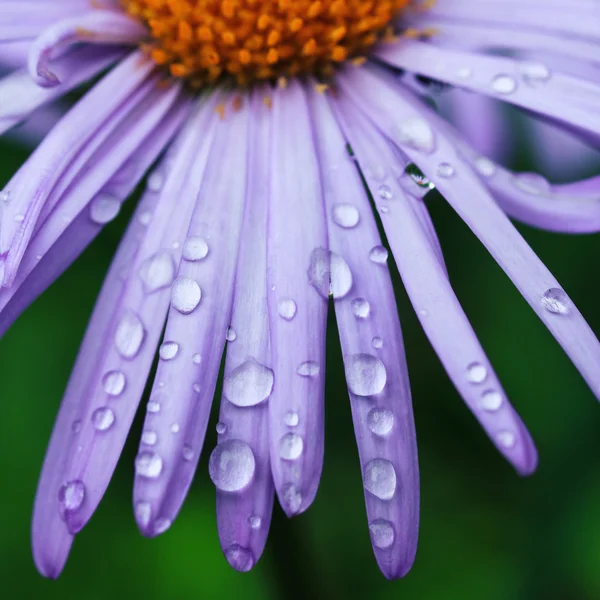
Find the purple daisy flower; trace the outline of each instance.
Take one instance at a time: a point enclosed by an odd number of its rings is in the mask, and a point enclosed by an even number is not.
[[[99,80],[66,112],[0,194],[0,328],[1,332],[81,254],[150,170],[145,189],[100,293],[55,425],[38,488],[32,531],[34,559],[42,575],[55,578],[62,571],[73,541],[98,507],[120,455],[158,352],[159,358],[135,465],[134,512],[142,534],[153,537],[169,529],[184,501],[199,460],[225,346],[226,357],[217,446],[210,455],[209,470],[217,491],[217,524],[225,557],[237,571],[251,570],[265,547],[275,493],[288,516],[304,512],[316,497],[323,461],[324,429],[325,328],[329,298],[333,297],[363,477],[369,529],[377,562],[387,578],[403,577],[411,567],[418,546],[419,486],[416,437],[402,334],[387,262],[388,244],[421,324],[456,388],[493,443],[521,475],[531,474],[538,460],[533,441],[508,399],[453,290],[438,239],[423,198],[436,187],[493,256],[573,361],[596,396],[600,396],[600,344],[563,289],[511,224],[509,217],[556,232],[586,233],[600,230],[600,178],[553,185],[538,175],[512,173],[481,153],[482,146],[494,151],[494,130],[476,129],[463,136],[424,99],[430,91],[453,86],[464,116],[475,93],[510,104],[598,148],[600,137],[600,9],[596,0],[447,0],[429,1],[139,0],[0,0],[0,51],[16,69],[0,81],[0,130],[2,134],[88,80]]]

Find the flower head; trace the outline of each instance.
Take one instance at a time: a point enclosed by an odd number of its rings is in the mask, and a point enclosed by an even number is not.
[[[0,329],[3,333],[27,305],[64,271],[115,215],[150,168],[145,190],[108,273],[61,406],[40,479],[33,521],[33,553],[40,572],[53,578],[61,572],[75,535],[85,526],[101,500],[120,455],[158,351],[159,365],[153,380],[135,468],[134,511],[141,533],[155,537],[170,528],[186,497],[202,448],[223,353],[226,357],[217,445],[209,459],[209,475],[216,487],[218,529],[225,557],[236,570],[251,570],[265,547],[275,493],[288,516],[307,510],[316,495],[323,461],[324,430],[325,329],[329,299],[333,299],[361,464],[370,535],[378,564],[387,578],[404,576],[416,554],[419,511],[417,448],[404,346],[388,266],[389,246],[417,316],[455,386],[496,447],[521,475],[533,472],[538,458],[533,441],[508,399],[453,290],[424,196],[436,187],[493,256],[577,366],[595,394],[600,395],[600,344],[572,301],[512,225],[508,216],[554,231],[591,233],[600,229],[599,178],[555,186],[538,176],[514,174],[482,155],[421,97],[427,92],[452,86],[502,100],[553,123],[598,146],[600,86],[585,73],[599,60],[600,16],[593,0],[581,0],[572,15],[559,0],[542,7],[539,0],[469,2],[465,0],[393,1],[124,0],[44,2],[29,0],[38,10],[0,5],[1,45],[27,40],[27,64],[0,81],[0,132],[8,130],[39,108],[98,75],[106,74],[68,111],[1,192],[0,251]],[[543,61],[546,53],[565,57],[559,69]]]

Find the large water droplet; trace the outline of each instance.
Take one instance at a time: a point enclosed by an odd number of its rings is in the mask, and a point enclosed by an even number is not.
[[[326,299],[332,294],[335,299],[343,298],[350,290],[352,286],[352,275],[350,269],[344,259],[337,254],[322,248],[316,248],[311,254],[308,276],[310,282],[321,296]]]
[[[171,285],[175,277],[175,265],[172,257],[170,253],[163,250],[153,255],[142,263],[139,270],[139,275],[143,283],[145,292],[152,293]]]
[[[115,335],[115,345],[120,355],[127,359],[132,359],[138,354],[145,336],[145,329],[140,317],[132,311],[127,311],[121,318],[118,324]]]
[[[254,567],[254,559],[250,550],[241,546],[238,544],[234,544],[225,549],[225,556],[229,564],[238,572],[248,572]]]
[[[313,377],[318,375],[320,371],[320,367],[318,363],[314,361],[306,361],[301,363],[297,369],[297,374],[306,377]]]
[[[435,189],[435,184],[429,180],[417,165],[413,163],[409,163],[402,174],[399,178],[398,181],[403,190],[413,197],[422,198],[431,190]]]
[[[156,432],[151,430],[144,430],[141,437],[141,442],[144,444],[149,445],[151,446],[156,444],[158,437]]]
[[[189,314],[194,311],[200,302],[201,298],[201,289],[197,282],[190,278],[186,277],[178,277],[173,284],[171,299],[171,305],[178,311],[183,314]]]
[[[348,387],[353,394],[360,396],[370,396],[378,393],[382,391],[386,383],[387,378],[386,369],[382,362],[376,357],[369,354],[360,353],[351,355],[345,357],[345,370]]]
[[[510,431],[502,431],[497,434],[496,438],[499,444],[503,447],[508,449],[514,447],[516,442],[516,437],[514,433]]]
[[[481,409],[487,412],[494,412],[500,409],[502,405],[503,399],[502,395],[498,392],[493,390],[489,390],[484,392],[480,399],[479,404]]]
[[[375,434],[381,436],[387,435],[391,431],[394,424],[394,415],[389,409],[381,407],[374,407],[369,412],[367,416],[367,423],[370,430]]]
[[[509,95],[515,92],[517,88],[517,83],[515,79],[511,76],[506,74],[499,74],[494,77],[492,81],[492,89],[499,94]]]
[[[483,364],[476,362],[472,362],[467,367],[467,380],[471,383],[478,384],[483,382],[487,377],[487,368]]]
[[[368,301],[361,297],[359,297],[352,300],[351,305],[352,311],[354,315],[358,318],[368,318],[370,311],[370,305]]]
[[[343,228],[354,228],[360,222],[360,213],[354,205],[346,203],[341,203],[333,206],[332,213],[333,221],[339,226]]]
[[[179,351],[179,343],[172,341],[165,341],[161,346],[159,350],[159,355],[162,360],[168,361],[174,359],[177,355]]]
[[[106,431],[111,428],[115,420],[115,416],[113,411],[107,407],[100,407],[93,412],[91,418],[92,423],[94,427],[97,431]]]
[[[372,262],[379,264],[384,264],[387,262],[389,254],[387,249],[380,245],[372,248],[369,253],[369,257]]]
[[[540,195],[549,193],[551,190],[551,185],[544,177],[536,173],[520,173],[514,176],[514,184],[520,189],[532,195]]]
[[[103,388],[106,393],[112,396],[120,396],[123,392],[125,388],[126,383],[126,379],[124,373],[120,371],[110,371],[104,375],[102,382]]]
[[[215,485],[219,490],[227,492],[236,492],[242,490],[249,484],[253,477],[255,470],[255,460],[253,452],[248,444],[240,440],[231,439],[218,444],[211,454],[209,462],[209,473],[212,480]]]
[[[146,478],[155,479],[161,474],[163,466],[162,458],[156,453],[148,451],[142,451],[137,456],[135,460],[135,470],[137,475]]]
[[[60,515],[63,520],[80,509],[85,499],[86,493],[86,489],[84,483],[80,480],[74,480],[68,482],[61,486],[58,492],[59,510]]]
[[[295,460],[299,458],[303,451],[303,440],[301,436],[293,433],[286,433],[281,439],[279,445],[279,453],[281,458],[285,460]]]
[[[109,194],[100,193],[95,197],[90,206],[90,217],[92,221],[99,225],[103,225],[108,223],[114,219],[119,213],[121,205],[119,199]]]
[[[296,303],[293,299],[289,298],[280,298],[277,303],[278,313],[283,319],[290,321],[295,317],[297,311],[297,307]]]
[[[542,306],[550,313],[561,315],[567,315],[570,311],[570,301],[566,293],[561,288],[549,288],[543,295],[541,299]]]
[[[394,496],[396,488],[396,473],[393,465],[389,460],[378,458],[372,460],[366,465],[364,473],[364,486],[366,490],[381,500],[389,500]]]
[[[491,177],[497,172],[497,168],[494,162],[489,159],[485,157],[478,157],[475,161],[475,166],[478,172],[485,177]]]
[[[302,496],[300,492],[297,488],[293,483],[288,483],[283,486],[281,493],[281,499],[282,503],[289,513],[293,514],[298,512],[301,507],[302,501]]]
[[[369,524],[369,530],[373,546],[380,549],[386,549],[393,545],[395,537],[395,534],[393,524],[389,521],[382,519],[376,519]]]
[[[532,87],[539,87],[547,83],[551,78],[552,74],[549,68],[543,63],[526,61],[519,65],[519,71],[525,83]]]
[[[199,261],[204,259],[208,255],[209,249],[207,242],[203,237],[189,237],[185,242],[183,248],[183,258],[188,261]]]
[[[225,396],[229,401],[237,406],[243,407],[254,406],[266,400],[270,395],[273,389],[274,377],[272,370],[259,363],[252,358],[250,358],[232,371],[225,379],[223,385],[223,391]]]
[[[425,119],[414,117],[403,121],[397,125],[397,137],[400,144],[405,145],[422,152],[429,153],[433,152],[435,148],[435,136],[433,131]]]

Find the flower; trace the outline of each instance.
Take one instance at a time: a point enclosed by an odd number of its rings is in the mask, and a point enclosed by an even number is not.
[[[17,55],[24,42],[28,66],[0,80],[0,131],[6,131],[43,106],[110,69],[57,124],[0,194],[0,328],[2,332],[81,252],[111,219],[156,161],[98,300],[54,428],[38,489],[32,531],[35,563],[42,574],[55,578],[63,568],[75,535],[85,526],[104,494],[137,410],[158,347],[159,359],[137,457],[134,499],[136,520],[143,534],[154,537],[169,528],[185,499],[201,450],[224,347],[227,351],[217,446],[210,456],[209,474],[217,489],[217,521],[224,554],[235,570],[248,571],[260,557],[266,541],[275,491],[288,516],[307,510],[316,495],[323,459],[325,332],[328,298],[333,297],[362,469],[369,528],[377,562],[387,578],[406,575],[416,554],[419,505],[417,447],[402,336],[378,218],[420,322],[460,394],[499,450],[521,475],[533,472],[538,458],[532,439],[508,399],[452,289],[437,236],[423,198],[435,186],[494,257],[572,359],[596,395],[600,395],[600,345],[565,292],[516,231],[508,217],[558,232],[598,231],[600,178],[555,186],[535,174],[515,174],[482,156],[420,97],[427,91],[450,85],[496,98],[555,123],[597,146],[600,135],[597,107],[600,91],[589,66],[598,62],[600,18],[594,0],[580,0],[572,12],[566,2],[441,0],[429,2],[337,0],[307,1],[66,0],[57,4],[33,0],[0,6],[0,42]],[[537,56],[562,55],[559,69]]]

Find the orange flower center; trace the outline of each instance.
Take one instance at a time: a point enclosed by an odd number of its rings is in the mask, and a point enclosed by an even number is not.
[[[310,74],[320,77],[330,77],[336,65],[348,59],[361,59],[373,44],[392,32],[390,24],[394,16],[409,4],[410,0],[121,0],[128,14],[147,23],[153,41],[150,47],[151,56],[157,64],[168,66],[172,75],[187,78],[199,85],[213,82],[227,75],[232,76],[242,86],[256,81]]]

